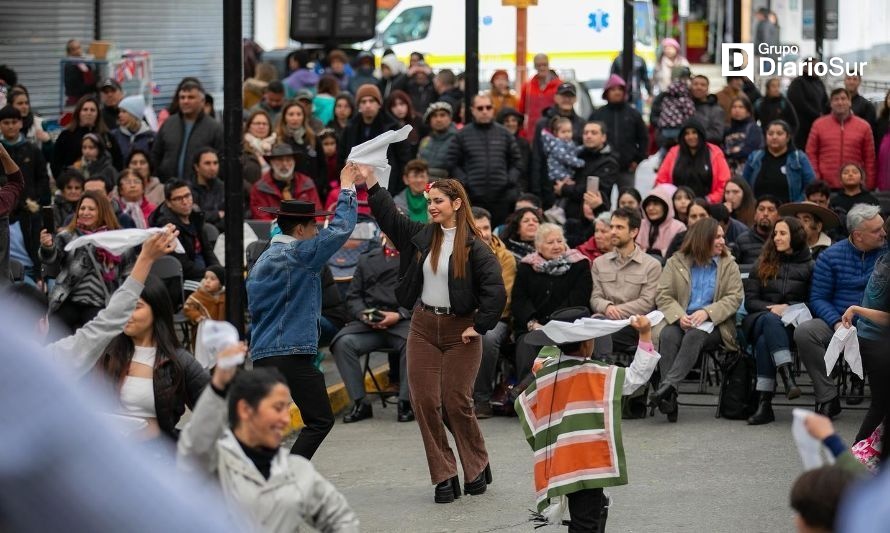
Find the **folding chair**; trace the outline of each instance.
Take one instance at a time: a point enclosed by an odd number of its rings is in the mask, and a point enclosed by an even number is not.
[[[392,348],[377,348],[362,355],[365,358],[363,372],[363,376],[369,376],[374,386],[374,390],[366,390],[366,394],[374,394],[378,395],[384,408],[390,403],[396,404],[398,400],[392,400],[391,397],[398,396],[398,392],[388,391],[383,389],[377,379],[371,367],[371,354],[376,352],[387,354],[388,357],[391,354],[400,354],[400,350]],[[407,376],[401,376],[400,379],[407,379]]]

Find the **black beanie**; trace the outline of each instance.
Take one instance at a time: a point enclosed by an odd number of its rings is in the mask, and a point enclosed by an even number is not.
[[[223,267],[218,265],[213,265],[206,268],[206,271],[210,271],[216,275],[220,282],[221,287],[225,287],[225,283],[226,279],[225,275],[225,271]]]

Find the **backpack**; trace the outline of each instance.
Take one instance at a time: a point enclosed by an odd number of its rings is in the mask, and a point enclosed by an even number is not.
[[[740,351],[726,353],[722,361],[718,363],[723,378],[720,387],[716,417],[721,417],[735,420],[748,418],[756,410],[757,396],[755,391],[756,369],[754,360],[746,354]]]

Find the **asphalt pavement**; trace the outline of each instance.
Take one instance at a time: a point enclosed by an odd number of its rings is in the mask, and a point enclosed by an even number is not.
[[[663,415],[645,419],[624,421],[623,430],[630,485],[606,490],[613,500],[607,527],[608,532],[793,532],[793,516],[788,504],[789,487],[802,469],[790,432],[791,407],[776,407],[777,422],[763,426],[747,426],[745,422],[714,419],[715,396],[681,395],[681,400],[712,405],[708,407],[680,407],[679,423],[669,424]],[[397,423],[394,405],[383,409],[378,401],[374,406],[375,418],[348,425],[338,422],[314,458],[314,465],[343,492],[362,521],[362,532],[421,532],[566,531],[566,527],[548,527],[535,530],[527,517],[534,506],[531,454],[515,418],[498,417],[480,421],[490,455],[494,481],[483,496],[464,496],[451,504],[435,504],[417,423]],[[845,411],[835,425],[847,442],[854,436],[864,411]]]

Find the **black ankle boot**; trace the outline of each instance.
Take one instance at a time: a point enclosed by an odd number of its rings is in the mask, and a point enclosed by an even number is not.
[[[434,491],[434,499],[436,503],[450,503],[460,496],[460,484],[457,476],[456,476],[437,484]]]
[[[852,375],[850,389],[850,393],[845,402],[849,405],[860,405],[864,400],[864,380],[860,379],[857,375]]]
[[[409,422],[415,420],[415,415],[412,408],[410,401],[398,401],[398,411],[397,418],[398,422]]]
[[[774,414],[771,403],[774,394],[771,392],[763,392],[762,390],[759,394],[759,401],[757,411],[746,421],[750,425],[760,425],[769,423],[775,420]]]
[[[351,423],[373,417],[373,413],[372,406],[359,399],[354,405],[350,412],[343,417],[343,423]]]
[[[490,465],[486,465],[483,471],[472,481],[465,482],[465,493],[471,495],[479,495],[486,492],[487,486],[492,480]]]
[[[801,391],[795,380],[791,363],[787,363],[777,367],[777,372],[781,379],[785,390],[787,399],[791,400],[800,397]]]

